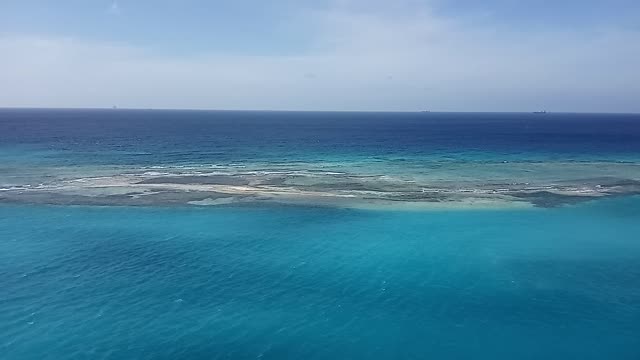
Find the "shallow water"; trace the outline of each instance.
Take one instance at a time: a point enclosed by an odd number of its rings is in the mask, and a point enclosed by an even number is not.
[[[280,206],[207,208],[0,206],[0,275],[4,281],[0,291],[0,351],[5,359],[136,359],[361,358],[386,359],[394,358],[561,359],[638,359],[640,324],[640,221],[640,198],[624,198],[553,209],[407,212]]]

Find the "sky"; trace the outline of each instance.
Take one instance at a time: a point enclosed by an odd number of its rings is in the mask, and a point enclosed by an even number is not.
[[[541,110],[569,112],[640,112],[640,0],[388,0],[226,0],[0,0],[0,107],[90,107],[269,110],[402,111],[530,111]]]

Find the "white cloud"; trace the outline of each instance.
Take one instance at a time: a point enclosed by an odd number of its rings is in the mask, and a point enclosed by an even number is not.
[[[120,13],[120,7],[118,2],[114,0],[111,3],[109,6],[108,11],[111,15],[112,14],[116,15]]]
[[[472,27],[468,24],[435,16],[424,7],[414,11],[396,8],[389,11],[365,12],[353,9],[358,3],[344,1],[327,11],[306,13],[305,20],[316,34],[309,41],[313,50],[296,56],[241,56],[216,54],[176,57],[157,55],[147,49],[61,38],[6,36],[0,39],[0,93],[0,106],[37,106],[104,107],[116,104],[121,107],[320,110],[414,110],[425,109],[455,111],[526,111],[544,108],[554,111],[587,111],[640,112],[640,73],[636,70],[640,59],[640,33],[611,29],[588,34],[543,32],[527,34],[503,33],[493,29]]]

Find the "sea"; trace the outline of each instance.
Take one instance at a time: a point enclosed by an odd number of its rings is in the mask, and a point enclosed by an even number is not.
[[[91,359],[640,359],[640,114],[511,113],[202,111],[101,109],[0,109],[0,360]]]

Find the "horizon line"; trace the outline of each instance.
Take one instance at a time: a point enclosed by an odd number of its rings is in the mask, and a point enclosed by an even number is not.
[[[544,110],[518,111],[472,111],[432,110],[333,110],[303,110],[281,109],[226,109],[204,108],[167,108],[145,107],[46,107],[28,107],[0,106],[0,110],[93,110],[118,111],[198,111],[205,112],[209,111],[214,112],[271,112],[326,113],[420,113],[427,114],[431,113],[440,114],[447,113],[456,114],[472,114],[476,113],[493,114],[533,114],[540,111],[544,111],[544,114],[583,114],[640,115],[640,112],[597,112],[575,111],[554,111]]]

